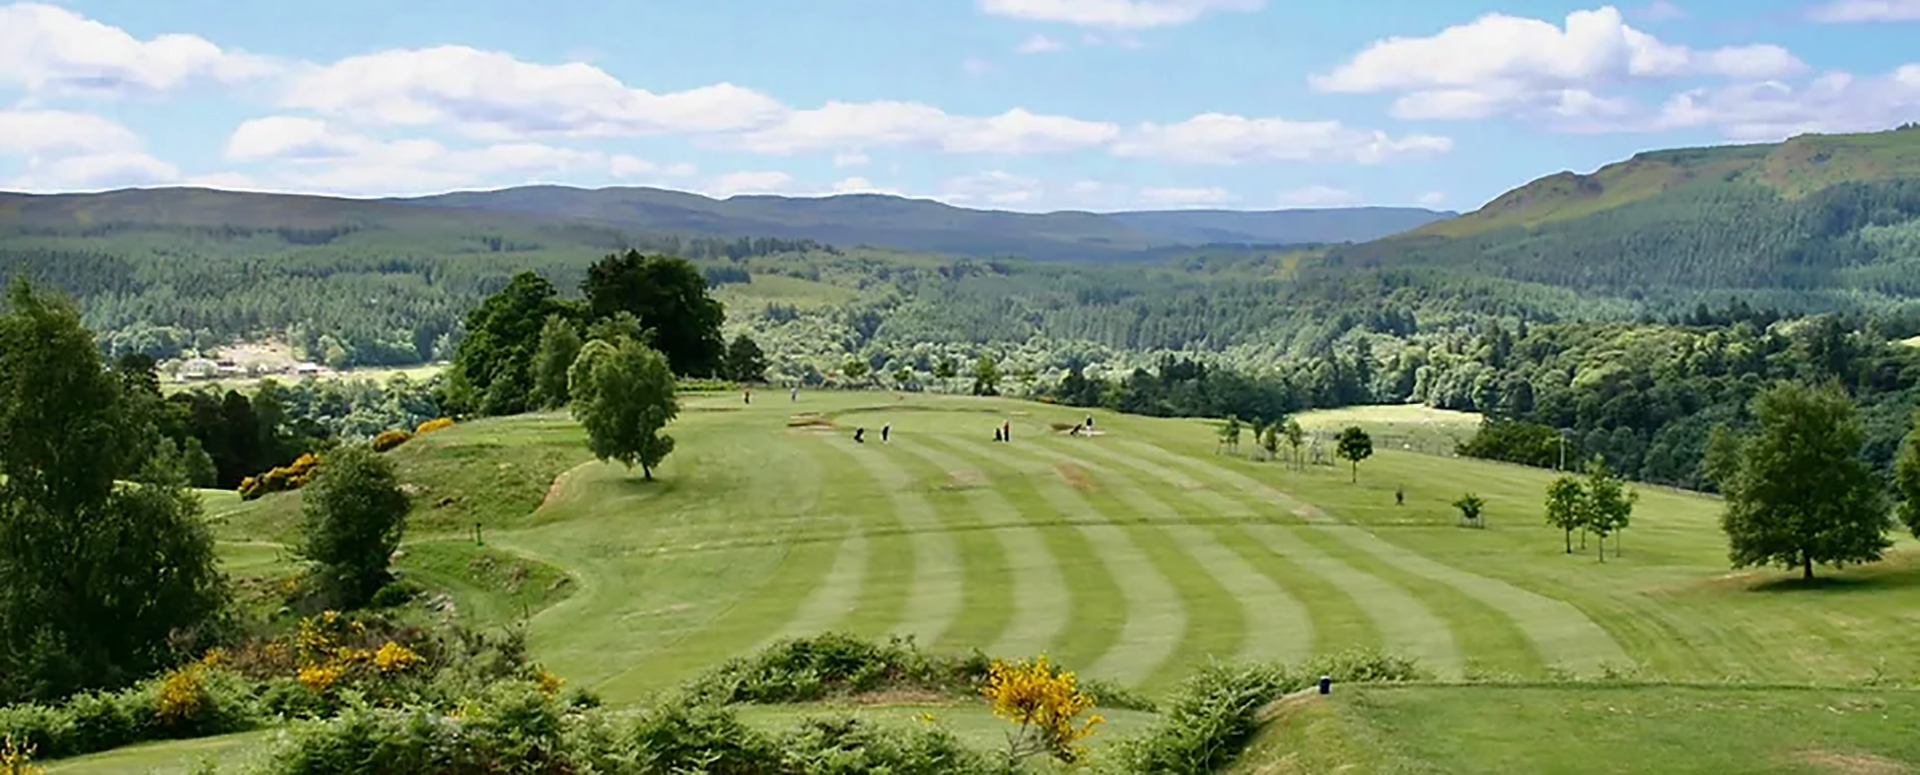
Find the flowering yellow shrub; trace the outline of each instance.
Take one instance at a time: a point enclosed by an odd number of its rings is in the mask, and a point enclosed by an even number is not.
[[[564,679],[548,670],[541,669],[537,677],[538,688],[541,692],[550,696],[557,694],[564,684]]]
[[[372,447],[375,452],[384,452],[389,451],[411,440],[414,434],[402,429],[383,431],[375,437],[372,443]]]
[[[164,680],[156,701],[155,713],[161,724],[170,726],[190,720],[201,712],[209,701],[204,674],[205,668],[199,664],[190,664],[170,672]]]
[[[451,418],[442,417],[423,422],[415,429],[415,435],[423,435],[449,427],[455,424]]]
[[[1018,759],[1044,752],[1064,762],[1074,762],[1084,753],[1078,742],[1094,733],[1095,727],[1105,720],[1096,713],[1082,722],[1077,717],[1094,706],[1095,699],[1079,690],[1075,674],[1052,666],[1044,654],[1030,661],[1024,660],[1010,663],[996,659],[990,666],[988,681],[982,691],[992,704],[995,715],[1020,725],[1020,731],[1009,740],[1009,759]]]
[[[329,664],[322,665],[309,665],[301,667],[297,674],[297,679],[303,686],[315,691],[325,691],[338,683],[344,673],[344,669],[341,665]]]
[[[373,654],[372,661],[375,667],[385,673],[403,672],[425,660],[411,649],[404,645],[394,641],[387,641]]]
[[[0,775],[43,775],[44,769],[32,763],[33,746],[24,744],[17,744],[9,735],[0,744]]]

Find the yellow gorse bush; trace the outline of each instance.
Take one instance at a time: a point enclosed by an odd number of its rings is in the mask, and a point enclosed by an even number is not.
[[[456,423],[450,418],[442,417],[423,422],[415,429],[415,435],[422,435],[450,427]]]
[[[344,673],[343,666],[327,664],[302,666],[298,671],[297,679],[303,686],[315,691],[325,691],[338,683]]]
[[[44,769],[32,763],[33,746],[26,744],[18,744],[9,735],[0,744],[0,775],[43,775]]]
[[[564,684],[564,679],[548,670],[541,669],[537,676],[537,684],[540,691],[549,696],[556,695]]]
[[[1044,654],[1034,659],[1011,662],[996,660],[991,664],[987,683],[982,692],[991,702],[995,715],[1020,725],[1019,731],[1009,741],[1009,759],[1015,759],[1045,752],[1064,762],[1074,762],[1084,753],[1078,742],[1093,734],[1104,718],[1096,714],[1081,721],[1077,718],[1095,705],[1095,698],[1079,690],[1075,674],[1052,666]]]
[[[155,702],[155,713],[161,724],[169,726],[192,719],[204,709],[209,700],[204,674],[205,666],[195,662],[167,673]]]
[[[424,661],[422,657],[403,644],[393,641],[386,641],[373,655],[372,661],[375,667],[385,673],[403,672]]]

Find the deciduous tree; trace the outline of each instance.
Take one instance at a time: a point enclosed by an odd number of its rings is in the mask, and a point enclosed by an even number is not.
[[[567,385],[568,371],[583,345],[581,338],[573,323],[565,316],[556,314],[549,316],[542,328],[533,361],[534,399],[538,406],[545,409],[554,409],[567,405],[569,397]]]
[[[1759,430],[1738,442],[1737,464],[1731,465],[1720,484],[1727,500],[1721,524],[1729,540],[1729,559],[1735,568],[1772,564],[1801,568],[1803,579],[1813,579],[1815,564],[1859,563],[1877,560],[1890,545],[1887,506],[1882,486],[1859,457],[1863,433],[1852,402],[1835,386],[1816,388],[1789,382],[1761,393],[1752,403]]]
[[[737,336],[728,347],[726,359],[726,378],[743,383],[764,381],[765,370],[767,366],[763,352],[752,338],[743,333]]]
[[[590,451],[600,460],[618,460],[629,468],[639,464],[647,481],[652,479],[652,472],[674,448],[674,439],[660,431],[677,416],[678,404],[675,395],[675,377],[664,354],[624,336],[616,341],[595,340],[586,344],[571,370],[570,381],[573,414],[588,431]]]
[[[1305,439],[1304,431],[1296,419],[1288,417],[1282,429],[1282,433],[1288,446],[1290,447],[1292,460],[1296,469],[1301,468],[1301,460],[1300,451]]]
[[[315,575],[320,591],[330,605],[352,610],[365,604],[390,580],[389,561],[404,535],[409,502],[398,481],[392,462],[365,447],[349,446],[326,453],[315,480],[303,490],[304,539],[299,554],[316,565]]]
[[[1547,489],[1546,500],[1546,520],[1549,525],[1563,529],[1567,555],[1572,553],[1571,536],[1574,530],[1583,528],[1582,521],[1587,510],[1586,491],[1580,480],[1573,476],[1562,476],[1552,482]]]
[[[126,385],[102,368],[98,347],[70,303],[35,291],[23,279],[11,286],[0,322],[0,703],[57,698],[80,689],[120,687],[179,658],[170,641],[220,625],[228,598],[226,582],[216,569],[213,546],[196,498],[179,486],[179,476],[145,476],[146,484],[116,485],[148,467],[155,445],[147,444]]]
[[[1894,468],[1895,488],[1901,500],[1898,514],[1901,520],[1916,537],[1920,537],[1920,411],[1915,411],[1912,429],[1905,438]]]
[[[1349,426],[1342,431],[1337,440],[1337,454],[1343,459],[1350,461],[1352,468],[1352,481],[1357,483],[1357,467],[1359,462],[1371,456],[1373,452],[1373,446],[1370,436],[1359,426]]]
[[[591,314],[596,320],[623,311],[632,314],[642,326],[656,333],[649,345],[665,355],[673,373],[693,377],[714,376],[722,367],[727,349],[719,331],[725,315],[721,303],[709,297],[705,278],[690,262],[673,256],[645,256],[635,249],[605,257],[590,268],[583,287]]]
[[[1600,561],[1604,562],[1604,547],[1606,537],[1625,529],[1630,523],[1633,506],[1637,502],[1638,494],[1625,489],[1622,479],[1599,457],[1588,462],[1584,494],[1584,507],[1581,520],[1582,527],[1596,534]]]
[[[983,354],[977,359],[974,371],[974,381],[972,387],[972,393],[977,396],[999,396],[998,386],[1001,379],[1001,375],[997,362],[992,356]]]

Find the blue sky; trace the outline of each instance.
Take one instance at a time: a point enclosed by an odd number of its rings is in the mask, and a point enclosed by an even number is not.
[[[1642,149],[1882,129],[1920,116],[1920,0],[1679,0],[1615,6],[1544,2],[1224,0],[657,0],[642,2],[463,0],[274,0],[63,0],[0,6],[0,189],[46,192],[176,184],[370,197],[551,182],[588,186],[651,185],[717,194],[882,191],[1000,209],[1267,208],[1367,204],[1473,209],[1505,190],[1557,170],[1588,171]]]

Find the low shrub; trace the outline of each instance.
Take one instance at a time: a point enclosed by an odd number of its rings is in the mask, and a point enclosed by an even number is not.
[[[871,722],[848,716],[818,716],[805,719],[778,741],[785,772],[807,775],[884,772],[932,775],[964,775],[996,771],[983,755],[971,749],[946,730],[931,725],[913,728]]]
[[[925,654],[909,639],[893,638],[883,644],[842,633],[828,633],[817,636],[780,641],[751,656],[732,659],[690,682],[685,689],[693,698],[723,704],[739,702],[758,703],[804,702],[883,691],[922,691],[969,696],[984,684],[991,663],[978,652],[966,657],[948,657]]]
[[[441,417],[423,422],[417,426],[414,432],[414,436],[420,436],[453,426],[456,422],[451,418],[445,417]]]
[[[1121,744],[1115,753],[1124,771],[1160,773],[1211,773],[1231,763],[1256,732],[1260,707],[1287,694],[1315,685],[1322,674],[1340,682],[1378,683],[1414,680],[1424,676],[1412,660],[1369,650],[1358,650],[1317,657],[1296,667],[1270,664],[1210,664],[1183,682],[1165,704],[1161,720],[1146,732]]]
[[[676,386],[676,392],[698,393],[703,392],[729,392],[741,389],[739,384],[729,380],[710,378],[684,378],[677,381]]]
[[[45,769],[33,764],[34,749],[30,746],[20,745],[10,738],[0,740],[0,775],[43,775]]]
[[[259,725],[258,687],[237,674],[206,662],[191,664],[117,692],[93,692],[76,695],[57,705],[17,704],[0,708],[0,738],[10,739],[44,760],[87,754],[151,740],[182,739],[247,730]]]
[[[311,453],[306,453],[287,466],[274,468],[256,477],[245,477],[237,490],[243,500],[252,500],[271,493],[295,490],[305,486],[317,472],[320,458]]]
[[[413,438],[414,434],[406,430],[400,429],[383,431],[373,439],[371,446],[375,452],[384,453],[400,446]]]

